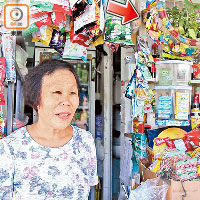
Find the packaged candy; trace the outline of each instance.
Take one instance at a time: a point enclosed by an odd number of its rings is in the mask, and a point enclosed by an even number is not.
[[[176,177],[175,179],[179,181],[184,181],[191,180],[197,178],[197,158],[191,158],[187,160],[178,161],[176,164]]]
[[[189,110],[190,110],[189,107],[190,103],[189,99],[190,99],[189,93],[184,93],[176,92],[176,100],[175,115],[175,119],[184,120],[188,120]]]
[[[172,96],[159,96],[158,99],[158,118],[165,119],[170,119],[172,114]]]
[[[185,151],[180,151],[176,149],[168,148],[166,148],[163,153],[163,155],[161,161],[160,169],[159,171],[164,173],[170,178],[175,178],[176,176],[176,166],[179,161],[186,161],[192,158],[186,154],[185,155]]]
[[[190,143],[186,138],[178,139],[171,139],[167,137],[168,138],[164,138],[165,141],[168,147],[176,148],[178,150],[184,150],[186,152],[191,151],[195,150],[194,149]]]

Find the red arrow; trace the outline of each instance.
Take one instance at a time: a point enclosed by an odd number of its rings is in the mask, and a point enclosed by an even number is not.
[[[107,7],[107,12],[111,14],[115,15],[119,17],[120,17],[124,18],[122,19],[122,23],[123,25],[128,23],[139,18],[140,16],[138,12],[135,8],[130,0],[128,0],[126,1],[126,5],[122,4],[121,3],[109,0]]]

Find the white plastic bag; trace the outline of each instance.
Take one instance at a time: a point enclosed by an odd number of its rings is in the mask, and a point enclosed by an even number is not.
[[[131,191],[129,198],[129,200],[166,200],[166,196],[169,185],[161,179],[159,178],[161,177],[156,177],[158,178],[150,179],[149,179],[144,182],[142,182],[140,186],[134,190]]]

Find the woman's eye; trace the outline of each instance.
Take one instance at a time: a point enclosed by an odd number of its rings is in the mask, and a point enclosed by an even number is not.
[[[74,91],[71,92],[69,93],[73,95],[76,94],[76,92],[72,92]]]
[[[57,94],[61,94],[61,91],[56,91],[53,93]]]

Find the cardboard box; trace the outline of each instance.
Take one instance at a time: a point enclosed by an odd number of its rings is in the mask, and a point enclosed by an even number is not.
[[[166,200],[200,200],[200,181],[185,181],[183,182],[171,180],[171,184],[169,188],[167,193]],[[139,162],[139,168],[140,172],[141,180],[144,181],[148,179],[156,178],[157,177],[156,173],[153,172],[148,169],[147,166],[140,161]],[[148,163],[145,164],[148,165]]]

